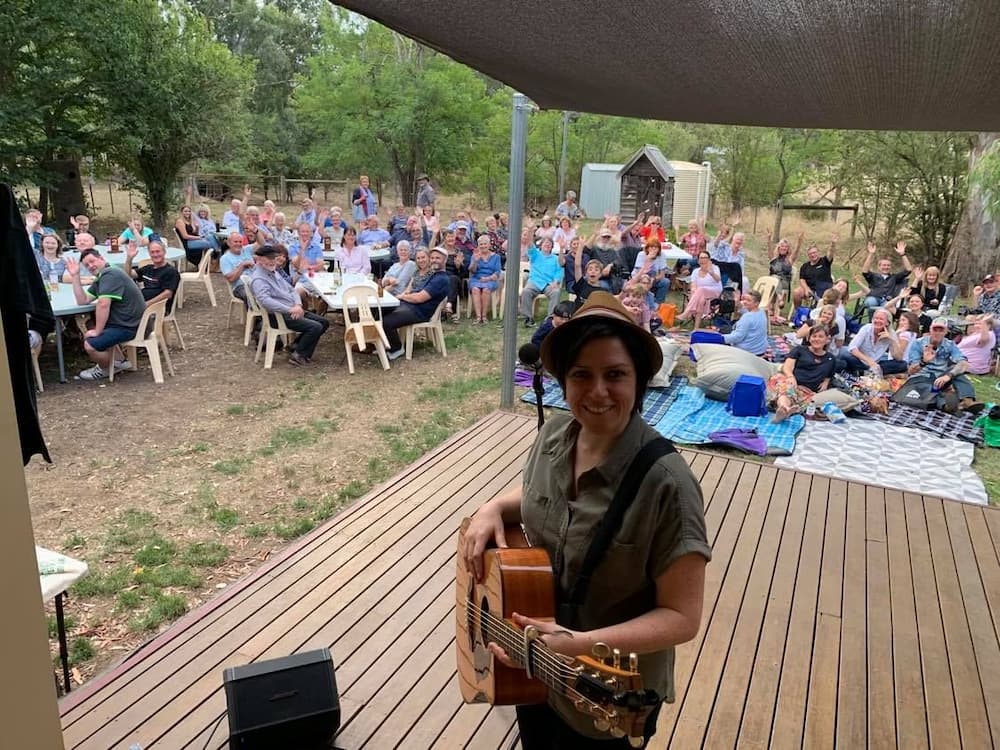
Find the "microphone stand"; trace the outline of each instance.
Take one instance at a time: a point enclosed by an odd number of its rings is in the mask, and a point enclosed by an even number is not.
[[[537,429],[540,431],[544,424],[543,394],[542,373],[542,365],[540,361],[536,361],[532,366],[534,371],[532,382],[532,386],[536,399],[536,407],[538,415],[538,425]]]

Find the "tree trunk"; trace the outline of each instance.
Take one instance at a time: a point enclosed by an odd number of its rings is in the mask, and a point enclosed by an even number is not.
[[[46,170],[57,176],[54,183],[47,191],[47,201],[46,220],[57,228],[66,229],[71,226],[69,217],[85,212],[86,206],[81,178],[79,158],[70,159],[54,159],[43,164]]]
[[[1000,258],[1000,236],[996,219],[987,213],[981,189],[970,181],[969,194],[942,268],[942,275],[948,283],[958,284],[964,294],[973,286],[979,283],[986,274],[996,272]],[[979,133],[970,152],[970,172],[988,149],[1000,136],[996,133]]]

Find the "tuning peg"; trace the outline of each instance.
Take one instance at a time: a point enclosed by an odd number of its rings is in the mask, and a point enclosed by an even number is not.
[[[606,732],[609,730],[610,726],[608,722],[600,719],[594,719],[594,725],[597,730],[601,732]]]
[[[625,732],[615,725],[609,729],[611,735],[616,738],[620,738],[625,736]]]
[[[633,652],[629,654],[629,670],[632,672],[638,672],[638,658],[636,653]]]
[[[611,649],[606,643],[598,642],[593,645],[592,652],[594,657],[602,661],[607,660],[611,654]]]
[[[644,737],[629,736],[628,741],[631,747],[636,748],[640,748],[644,746],[645,741]]]
[[[620,669],[621,663],[621,651],[617,648],[613,648],[613,665],[615,669]]]

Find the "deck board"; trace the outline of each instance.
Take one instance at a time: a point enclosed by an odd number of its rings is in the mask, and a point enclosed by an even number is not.
[[[702,629],[693,641],[678,648],[675,672],[676,702],[665,706],[651,748],[884,747],[987,747],[1000,745],[1000,628],[1000,511],[805,474],[687,449],[681,453],[702,485],[713,561],[707,568]],[[516,483],[534,434],[534,419],[497,412],[435,450],[178,622],[108,672],[63,699],[61,710],[66,748],[119,748],[138,742],[143,748],[226,747],[228,734],[221,674],[224,667],[329,646],[336,662],[342,714],[339,748],[508,748],[515,732],[513,708],[463,704],[458,691],[454,645],[455,536],[459,521],[489,497]]]

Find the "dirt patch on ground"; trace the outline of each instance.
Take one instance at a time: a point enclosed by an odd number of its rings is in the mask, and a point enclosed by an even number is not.
[[[85,681],[178,617],[253,569],[285,544],[319,524],[437,444],[499,406],[500,325],[472,326],[468,320],[446,327],[448,357],[444,360],[428,344],[418,345],[412,361],[400,359],[384,372],[373,355],[355,355],[356,375],[348,374],[341,329],[334,325],[320,343],[313,368],[295,369],[279,356],[272,371],[253,364],[253,350],[242,346],[242,326],[226,327],[226,306],[211,307],[204,293],[194,289],[178,315],[187,349],[171,348],[176,375],[156,386],[143,358],[138,372],[121,374],[112,385],[71,380],[86,364],[76,342],[67,340],[68,384],[57,384],[54,347],[47,346],[41,361],[47,389],[39,398],[41,421],[55,463],[31,462],[26,473],[37,544],[87,560],[92,573],[71,590],[67,605],[71,656],[79,678]],[[227,300],[221,280],[215,279],[219,301]]]

